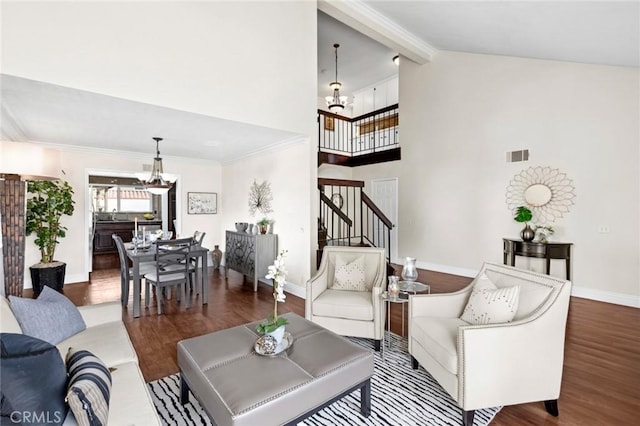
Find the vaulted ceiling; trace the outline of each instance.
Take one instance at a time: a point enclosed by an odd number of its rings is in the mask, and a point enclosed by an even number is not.
[[[639,2],[599,1],[568,2],[560,1],[528,2],[495,1],[491,2],[465,1],[434,2],[428,1],[365,1],[333,2],[318,0],[318,96],[323,98],[330,93],[328,83],[335,79],[334,43],[340,43],[338,77],[343,84],[343,94],[348,94],[398,73],[392,59],[396,54],[423,63],[443,50],[632,67],[640,66],[640,6]],[[205,152],[196,146],[191,151],[185,150],[185,143],[167,141],[160,147],[163,154],[228,161],[242,155],[293,138],[293,134],[135,102],[3,75],[2,82],[2,139],[74,144],[104,149],[125,150],[135,146],[138,151],[153,153],[155,147],[152,140],[141,143],[142,135],[150,128],[170,128],[173,123],[190,122],[188,138],[205,142],[216,149]]]

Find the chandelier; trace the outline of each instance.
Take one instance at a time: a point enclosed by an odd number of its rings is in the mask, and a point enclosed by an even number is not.
[[[159,137],[152,138],[156,141],[156,156],[154,160],[150,177],[145,174],[137,173],[136,175],[148,192],[155,195],[159,195],[167,193],[172,186],[176,179],[176,177],[170,174],[164,173],[163,170],[162,158],[160,158],[159,143],[163,139]]]
[[[335,81],[329,84],[330,87],[333,91],[333,95],[325,98],[327,102],[328,107],[331,112],[336,113],[342,112],[347,102],[348,96],[341,96],[339,91],[341,84],[338,80],[338,49],[340,45],[336,43],[332,46],[335,48]]]

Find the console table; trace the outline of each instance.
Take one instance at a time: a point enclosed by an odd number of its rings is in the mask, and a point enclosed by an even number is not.
[[[273,234],[251,234],[243,232],[226,231],[225,270],[225,279],[227,276],[227,269],[233,269],[249,277],[253,280],[254,286],[254,291],[257,291],[258,280],[266,276],[269,265],[273,264],[277,254],[277,235]]]
[[[545,266],[545,273],[549,275],[551,259],[558,259],[565,260],[566,274],[566,279],[570,281],[570,271],[571,249],[572,243],[549,242],[545,243],[537,242],[527,242],[517,239],[513,239],[503,238],[503,263],[506,265],[515,266],[515,255],[521,256],[546,259]]]

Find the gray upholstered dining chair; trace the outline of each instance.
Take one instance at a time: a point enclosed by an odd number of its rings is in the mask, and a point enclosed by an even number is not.
[[[130,283],[133,275],[132,268],[129,268],[128,258],[126,254],[126,248],[122,239],[118,234],[112,234],[112,237],[116,245],[118,252],[120,264],[121,282],[121,303],[124,307],[128,304],[130,287]],[[140,264],[140,275],[143,276],[148,272],[155,270],[155,262],[144,262]]]
[[[186,294],[186,288],[189,282],[190,254],[191,246],[193,242],[192,238],[182,238],[184,239],[166,240],[156,240],[155,245],[155,249],[156,267],[154,271],[145,274],[145,307],[149,306],[150,293],[149,290],[150,285],[154,286],[157,303],[157,308],[158,314],[162,314],[162,295],[164,290],[175,286],[177,290],[176,296],[178,301],[184,300],[185,306],[188,307],[188,298]]]

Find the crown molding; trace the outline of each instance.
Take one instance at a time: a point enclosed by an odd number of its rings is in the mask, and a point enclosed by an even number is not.
[[[366,4],[360,0],[318,0],[316,8],[373,39],[395,50],[401,55],[421,65],[431,61],[438,50]]]
[[[223,165],[228,165],[237,162],[241,160],[246,159],[265,154],[271,152],[278,151],[290,145],[309,142],[309,138],[301,135],[295,135],[291,137],[286,139],[285,139],[278,143],[270,145],[267,147],[252,151],[240,156],[234,157],[220,162]]]
[[[151,160],[147,163],[151,164],[155,155],[155,152],[146,152],[128,151],[99,148],[76,145],[72,145],[35,141],[26,141],[27,143],[55,148],[62,152],[72,152],[88,154],[94,154],[120,157],[125,156],[130,159]],[[215,163],[221,163],[219,161],[200,158],[195,158],[178,156],[174,156],[162,154],[161,156],[163,160],[172,160],[206,164]]]

